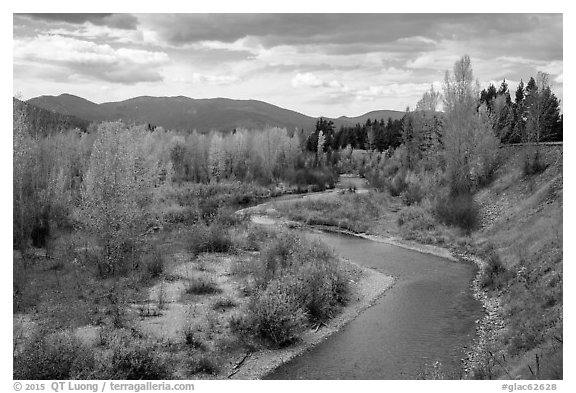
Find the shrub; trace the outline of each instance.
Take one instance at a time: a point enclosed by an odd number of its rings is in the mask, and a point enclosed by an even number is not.
[[[55,380],[70,379],[91,378],[94,369],[95,361],[92,351],[69,332],[63,332],[47,335],[40,333],[35,334],[14,357],[14,370],[13,375],[14,379],[24,380],[51,379]]]
[[[206,350],[206,344],[195,334],[194,329],[192,325],[188,325],[184,330],[184,335],[185,343],[192,348],[202,350]]]
[[[214,301],[212,305],[212,309],[215,310],[222,310],[236,307],[236,304],[231,298],[227,297],[220,297]]]
[[[214,222],[225,228],[235,226],[241,223],[242,219],[240,215],[235,214],[236,210],[228,208],[224,209],[219,210]]]
[[[220,368],[216,362],[212,357],[208,355],[203,354],[198,357],[190,360],[190,371],[195,374],[198,373],[203,373],[211,375],[215,375],[218,374]]]
[[[300,333],[304,328],[306,320],[306,315],[302,308],[298,305],[296,297],[292,293],[289,287],[286,287],[286,283],[279,281],[274,281],[269,284],[267,288],[261,291],[254,296],[249,304],[249,324],[251,332],[258,337],[267,341],[274,346],[283,347],[294,342]]]
[[[315,261],[315,263],[305,264],[301,266],[291,284],[291,287],[307,315],[309,320],[314,321],[321,321],[332,317],[340,305],[345,303],[348,299],[348,285],[346,277],[337,268],[335,261]],[[290,281],[288,276],[282,280]]]
[[[194,255],[203,252],[225,252],[231,249],[233,245],[233,243],[228,230],[221,225],[216,223],[209,225],[200,223],[191,227],[191,233],[189,249]]]
[[[276,235],[275,231],[261,225],[250,225],[248,228],[246,240],[246,248],[250,250],[254,250],[259,251],[263,241],[272,239]]]
[[[249,304],[246,316],[232,317],[229,322],[231,330],[238,335],[248,332],[276,346],[283,346],[293,342],[307,321],[320,321],[332,317],[341,305],[348,300],[349,282],[348,277],[338,261],[327,247],[320,242],[309,242],[293,233],[287,232],[280,234],[268,244],[261,253],[259,269],[255,269],[256,292]]]
[[[325,167],[319,168],[301,168],[292,170],[287,173],[287,178],[290,183],[294,185],[301,186],[311,185],[315,191],[321,191],[327,188],[334,188],[338,178],[337,173],[330,169]]]
[[[398,224],[403,229],[407,231],[426,231],[435,229],[435,223],[433,218],[424,208],[418,207],[410,206],[412,207],[403,208],[400,212],[398,218]]]
[[[475,228],[477,227],[479,218],[479,209],[473,198],[473,195],[469,193],[458,193],[460,194],[446,196],[442,196],[436,199],[434,210],[440,221],[448,225],[457,226],[465,230],[468,234]]]
[[[228,325],[232,333],[243,339],[250,333],[251,321],[246,313],[238,312],[231,314],[228,320]]]
[[[409,206],[415,204],[420,203],[424,196],[424,193],[419,183],[410,181],[405,190],[401,194],[402,199],[405,205]]]
[[[155,350],[152,346],[138,342],[131,342],[123,341],[113,346],[111,356],[102,367],[100,372],[99,379],[147,380],[152,380],[169,379],[171,375],[168,364],[157,356]]]
[[[388,186],[390,194],[395,197],[401,195],[406,189],[408,185],[407,184],[405,180],[405,175],[402,171],[398,171],[393,177]]]
[[[291,233],[283,233],[266,245],[266,247],[262,250],[260,259],[261,263],[261,270],[256,280],[264,284],[271,280],[279,270],[288,268],[289,264],[293,262],[293,258],[291,258],[299,247],[300,238],[296,235]]]
[[[512,277],[512,273],[508,271],[502,263],[494,247],[491,244],[484,253],[484,258],[485,264],[481,271],[479,279],[479,284],[484,288],[501,290],[503,288],[508,280]]]
[[[164,266],[165,262],[162,253],[158,249],[154,248],[151,252],[147,253],[142,256],[141,263],[143,264],[146,274],[151,278],[156,278],[160,276],[164,271]]]
[[[186,288],[186,293],[189,294],[202,295],[209,294],[213,294],[223,292],[217,285],[213,278],[204,275],[200,275],[202,276],[193,277]]]
[[[542,158],[538,149],[537,148],[534,152],[528,151],[524,154],[523,165],[523,172],[525,176],[535,175],[543,172],[548,167]]]
[[[162,218],[165,223],[176,224],[185,224],[190,225],[198,222],[199,218],[199,213],[196,209],[189,207],[184,207],[176,206],[167,208],[162,212]]]

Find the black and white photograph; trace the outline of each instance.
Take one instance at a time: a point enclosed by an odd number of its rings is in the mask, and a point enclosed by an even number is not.
[[[12,234],[6,234],[5,253],[12,235],[12,387],[24,391],[207,390],[211,381],[259,380],[461,381],[460,392],[472,381],[501,380],[484,391],[562,390],[563,367],[563,95],[564,13],[501,13],[495,6],[490,13],[470,12],[412,13],[362,12],[276,12],[72,13],[12,12],[12,76],[13,92],[12,174]],[[304,385],[303,390],[322,391],[314,385]]]

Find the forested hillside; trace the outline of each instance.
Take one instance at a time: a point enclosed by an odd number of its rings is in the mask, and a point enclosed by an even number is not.
[[[23,116],[30,132],[32,132],[37,136],[46,136],[53,133],[66,131],[77,128],[82,131],[87,131],[90,122],[85,119],[48,110],[31,105],[16,98],[13,98],[13,112],[14,116]]]
[[[210,131],[230,132],[238,128],[253,129],[261,129],[267,127],[281,127],[292,131],[296,129],[304,130],[307,135],[313,130],[317,119],[300,113],[257,100],[236,100],[224,98],[202,99],[194,99],[182,96],[174,97],[154,97],[142,96],[118,102],[111,102],[96,104],[83,98],[67,94],[56,96],[44,96],[33,98],[27,101],[29,104],[55,112],[97,122],[121,120],[128,123],[149,124],[153,127],[159,126],[168,129],[190,132],[194,130],[204,133]],[[342,117],[332,120],[337,127],[351,127],[358,123],[364,123],[368,118],[379,118],[398,120],[405,114],[401,112],[384,110],[371,112],[357,117]]]

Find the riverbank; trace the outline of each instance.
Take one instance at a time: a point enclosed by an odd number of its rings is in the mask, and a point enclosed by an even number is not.
[[[325,340],[333,334],[337,332],[354,319],[363,311],[374,304],[394,283],[394,278],[383,274],[375,270],[360,266],[350,261],[345,261],[361,271],[362,277],[354,283],[354,291],[351,302],[343,308],[339,314],[317,328],[309,329],[302,335],[297,343],[286,348],[261,350],[249,355],[238,370],[232,370],[227,378],[234,379],[261,379],[278,367],[292,359],[304,353]]]
[[[396,236],[387,236],[370,233],[362,233],[349,229],[345,229],[337,225],[312,225],[302,221],[293,220],[283,215],[290,209],[287,201],[282,201],[282,212],[276,209],[277,203],[269,203],[248,209],[241,214],[250,214],[252,221],[258,223],[266,225],[279,225],[291,228],[298,228],[353,236],[381,243],[388,244],[415,251],[444,258],[454,262],[462,262],[477,267],[477,272],[470,285],[473,297],[482,304],[484,315],[481,319],[476,320],[476,335],[473,346],[464,348],[465,356],[462,360],[462,374],[464,378],[473,378],[478,377],[478,371],[488,361],[487,357],[494,346],[500,333],[505,325],[500,313],[501,309],[499,299],[489,296],[479,283],[484,263],[479,257],[471,257],[468,253],[466,248],[458,247],[447,248],[431,244],[423,244],[416,241],[403,239],[400,234]],[[312,205],[315,209],[319,206],[323,207],[322,202],[335,200],[337,194],[333,193],[312,194],[313,206],[309,201],[305,204],[298,203],[299,207]],[[397,209],[392,209],[389,214],[398,215]],[[391,228],[387,233],[393,233],[395,228]],[[305,214],[301,210],[299,214]]]
[[[490,183],[476,192],[473,198],[478,210],[478,224],[471,233],[440,223],[427,202],[406,207],[400,198],[395,198],[385,193],[370,192],[366,194],[343,193],[337,197],[320,197],[279,204],[269,204],[263,214],[274,214],[279,219],[287,220],[287,225],[315,227],[327,231],[351,234],[388,243],[438,255],[447,256],[477,267],[477,275],[469,284],[475,298],[483,305],[484,316],[476,321],[477,340],[462,359],[464,378],[483,379],[506,378],[537,379],[562,379],[563,328],[563,262],[562,250],[563,196],[562,146],[541,150],[542,169],[537,173],[526,173],[524,149],[517,149],[504,156]]]

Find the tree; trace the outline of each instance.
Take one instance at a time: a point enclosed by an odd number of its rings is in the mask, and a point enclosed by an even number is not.
[[[505,78],[499,88],[497,93],[497,97],[504,96],[506,101],[506,105],[510,106],[512,103],[508,86],[508,85]]]
[[[128,129],[120,122],[100,123],[93,147],[88,170],[85,177],[82,199],[82,218],[87,227],[98,240],[103,249],[104,259],[100,265],[106,272],[113,274],[126,267],[124,263],[128,260],[135,264],[134,257],[137,245],[136,239],[143,229],[146,216],[146,206],[150,201],[150,191],[158,174],[156,168],[145,165],[145,157],[141,154],[139,142],[145,138],[140,129]],[[129,249],[129,257],[125,254]]]
[[[474,82],[470,58],[468,56],[464,56],[454,64],[453,72],[446,71],[444,86],[444,107],[446,119],[444,129],[444,139],[446,170],[446,174],[453,194],[470,192],[478,182],[490,172],[494,164],[499,141],[494,135],[490,126],[487,122],[487,116],[477,110],[478,84]]]
[[[15,106],[13,114],[13,246],[22,251],[26,249],[30,235],[31,222],[32,218],[31,210],[32,204],[30,189],[30,162],[32,158],[31,151],[33,147],[31,137],[30,139],[26,117],[26,113],[23,106]]]
[[[210,140],[209,148],[208,153],[208,162],[210,174],[210,177],[218,182],[224,177],[225,173],[225,165],[226,153],[224,147],[224,141],[222,137],[219,133],[215,133]]]
[[[407,168],[411,170],[414,169],[415,165],[420,159],[421,156],[420,151],[422,140],[422,136],[423,124],[422,113],[418,112],[411,113],[409,107],[407,107],[406,112],[403,118],[402,131],[402,142],[406,148],[406,160],[405,164]]]
[[[436,112],[441,99],[441,95],[440,92],[435,91],[433,84],[429,91],[425,92],[422,97],[418,102],[416,106],[416,110],[434,112]]]
[[[492,111],[492,101],[496,98],[498,93],[494,85],[490,84],[487,90],[485,89],[484,88],[480,94],[480,98],[479,105],[485,104],[490,112]]]
[[[324,151],[324,147],[325,141],[324,134],[322,130],[320,130],[318,134],[317,151],[316,158],[317,156],[317,161],[321,164],[323,163]]]
[[[174,172],[174,176],[180,184],[185,176],[186,163],[185,161],[188,154],[185,146],[183,137],[174,137],[171,144],[170,151],[170,157],[172,165],[172,169]]]
[[[525,141],[532,142],[538,142],[550,139],[552,135],[557,134],[560,121],[560,113],[559,102],[555,95],[552,93],[549,81],[549,75],[542,72],[538,72],[536,80],[531,78],[526,89],[525,109],[526,117]]]
[[[502,142],[508,142],[513,130],[513,123],[514,119],[512,106],[508,104],[506,95],[499,95],[492,100],[492,111],[488,114],[494,130],[496,134]]]

